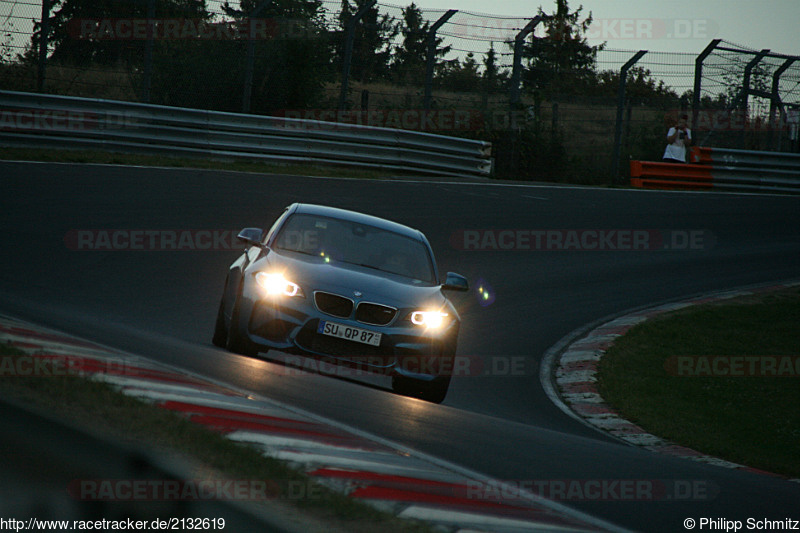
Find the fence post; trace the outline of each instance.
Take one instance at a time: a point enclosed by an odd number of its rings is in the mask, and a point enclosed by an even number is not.
[[[559,102],[553,102],[551,106],[551,139],[556,133],[558,128],[559,116]]]
[[[346,110],[346,101],[348,89],[352,58],[356,27],[358,23],[366,13],[370,9],[377,3],[377,0],[370,0],[365,3],[347,23],[346,30],[346,38],[341,87],[338,108],[340,112]]]
[[[755,57],[745,66],[742,89],[742,106],[746,114],[749,103],[750,83],[752,71],[757,65],[770,51],[769,49],[765,49],[757,53]]]
[[[779,152],[780,148],[781,137],[779,135],[777,144],[773,143],[775,128],[783,124],[784,109],[780,97],[779,91],[780,77],[798,58],[796,57],[789,57],[782,64],[773,74],[773,81],[771,91],[769,118],[769,133],[767,146]],[[775,112],[780,102],[779,114],[776,121]]]
[[[538,24],[543,20],[544,16],[538,15],[530,20],[526,26],[516,35],[514,45],[514,52],[512,74],[510,90],[510,101],[512,109],[520,103],[520,88],[522,69],[522,54],[524,42],[528,35],[532,33]]]
[[[627,99],[626,106],[626,114],[624,122],[625,125],[622,143],[626,149],[630,150],[630,136],[631,132],[632,112],[632,107],[630,99]]]
[[[750,84],[752,75],[752,71],[757,65],[770,51],[769,49],[763,49],[745,66],[741,93],[743,118],[745,127],[742,128],[741,137],[741,148],[746,149],[746,129],[747,120],[749,115],[748,110],[750,91],[751,93]]]
[[[49,34],[49,30],[50,0],[42,0],[39,52],[37,75],[37,88],[38,92],[44,92],[45,85],[47,53]]]
[[[253,79],[254,63],[255,31],[254,18],[258,16],[268,7],[272,0],[264,0],[257,8],[247,15],[248,40],[247,47],[246,65],[242,105],[242,113],[250,113],[251,105]]]
[[[524,40],[534,31],[536,27],[545,17],[537,15],[527,23],[525,27],[515,36],[513,64],[510,88],[509,87],[510,107],[510,123],[514,125],[515,121],[514,114],[519,106],[521,97],[522,55],[524,44]],[[513,128],[513,133],[511,137],[512,153],[511,172],[517,172],[519,160],[520,142],[519,143],[520,132],[520,128]]]
[[[432,94],[432,88],[436,51],[436,34],[439,28],[447,22],[458,10],[450,9],[437,20],[430,28],[427,37],[426,70],[424,101],[424,108],[426,111],[430,110]]]
[[[629,69],[643,56],[648,52],[645,50],[640,50],[630,59],[623,65],[620,71],[620,80],[618,92],[618,98],[616,120],[613,157],[612,166],[612,179],[615,184],[618,182],[619,162],[621,155],[621,146],[623,113],[625,102],[625,95],[627,76]]]
[[[147,7],[147,33],[145,47],[145,57],[143,78],[142,85],[142,101],[145,103],[150,103],[151,99],[152,66],[153,60],[154,34],[155,0],[148,0]]]
[[[695,70],[693,96],[692,109],[692,119],[691,128],[696,128],[698,123],[698,116],[701,98],[702,82],[702,76],[703,62],[721,42],[721,39],[713,39],[707,46],[697,57],[695,61]]]

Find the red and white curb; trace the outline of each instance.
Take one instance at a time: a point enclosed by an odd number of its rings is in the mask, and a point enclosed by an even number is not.
[[[117,351],[11,318],[0,317],[0,342],[12,344],[37,361],[15,369],[9,358],[0,358],[0,376],[35,371],[37,362],[41,372],[53,372],[57,366],[110,384],[122,392],[185,416],[194,422],[226,435],[230,439],[257,447],[263,455],[286,461],[319,483],[403,518],[420,520],[443,527],[447,531],[547,532],[624,531],[619,527],[570,508],[562,504],[485,477],[475,472],[264,397],[256,397],[138,356]]]
[[[555,384],[560,401],[578,418],[587,424],[627,443],[660,453],[672,455],[733,469],[739,469],[779,477],[778,475],[704,454],[653,435],[619,415],[599,394],[597,386],[597,372],[600,359],[614,343],[616,339],[638,324],[659,315],[696,305],[719,302],[733,298],[800,286],[800,280],[781,284],[710,294],[677,303],[670,303],[638,311],[616,318],[596,327],[564,348],[554,366]],[[800,482],[799,478],[790,481]]]

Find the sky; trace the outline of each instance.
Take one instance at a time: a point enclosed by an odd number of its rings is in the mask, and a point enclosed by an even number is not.
[[[800,55],[800,0],[672,0],[666,1],[644,0],[573,0],[568,3],[571,11],[583,5],[583,14],[592,13],[594,21],[590,29],[589,43],[593,45],[607,42],[607,48],[626,50],[650,50],[654,51],[700,53],[711,40],[717,38],[749,48],[760,50],[766,48],[779,54]],[[548,13],[555,11],[555,0],[415,0],[418,7],[425,9],[455,9],[493,15],[534,16],[540,5]],[[395,4],[406,5],[405,1],[387,0]]]

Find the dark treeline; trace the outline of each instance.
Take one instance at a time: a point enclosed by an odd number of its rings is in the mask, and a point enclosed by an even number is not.
[[[268,20],[267,27],[256,28],[252,112],[269,113],[282,109],[300,109],[320,105],[324,84],[339,82],[344,54],[346,24],[367,0],[342,0],[336,21],[326,20],[322,0],[242,0],[236,8],[226,1],[222,8],[227,21],[240,21],[242,31],[237,38],[159,38],[154,40],[151,99],[155,103],[201,107],[233,111],[239,109],[246,68],[248,22],[252,20]],[[546,13],[540,6],[538,14],[544,17],[544,37],[527,40],[523,53],[522,91],[537,101],[580,95],[598,98],[615,96],[619,82],[618,72],[597,70],[596,55],[604,46],[590,46],[584,37],[592,21],[591,14],[583,17],[582,6],[571,12],[567,0],[557,0],[554,13]],[[97,34],[81,32],[80,20],[146,20],[149,0],[54,0],[49,21],[50,65],[97,67],[125,65],[134,76],[141,76],[144,68],[146,39],[109,38],[100,27]],[[430,25],[413,2],[395,16],[380,12],[378,5],[368,9],[356,29],[350,75],[354,82],[417,85],[423,84]],[[443,91],[500,94],[508,91],[511,75],[509,67],[500,65],[499,54],[514,50],[511,42],[491,43],[488,52],[444,59],[452,50],[437,36],[433,89]],[[154,0],[154,18],[187,21],[213,29],[222,23],[207,8],[205,0]],[[634,68],[628,75],[629,94],[632,98],[669,100],[669,106],[678,102],[679,96],[643,68]],[[41,24],[37,22],[26,51],[15,59],[31,65],[37,61]]]

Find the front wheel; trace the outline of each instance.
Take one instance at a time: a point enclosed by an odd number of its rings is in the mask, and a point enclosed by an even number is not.
[[[241,283],[236,296],[232,313],[230,326],[227,332],[226,348],[230,351],[238,354],[252,356],[256,355],[258,352],[257,346],[250,340],[246,333],[247,322],[242,323],[240,311],[242,296],[242,286]]]
[[[393,391],[399,394],[418,398],[422,400],[434,403],[441,403],[445,398],[449,388],[451,376],[437,377],[430,381],[419,380],[396,374],[392,376],[392,387]]]
[[[225,323],[224,316],[224,297],[220,302],[215,325],[214,333],[212,339],[212,344],[221,348],[226,348],[228,335],[228,329]]]

